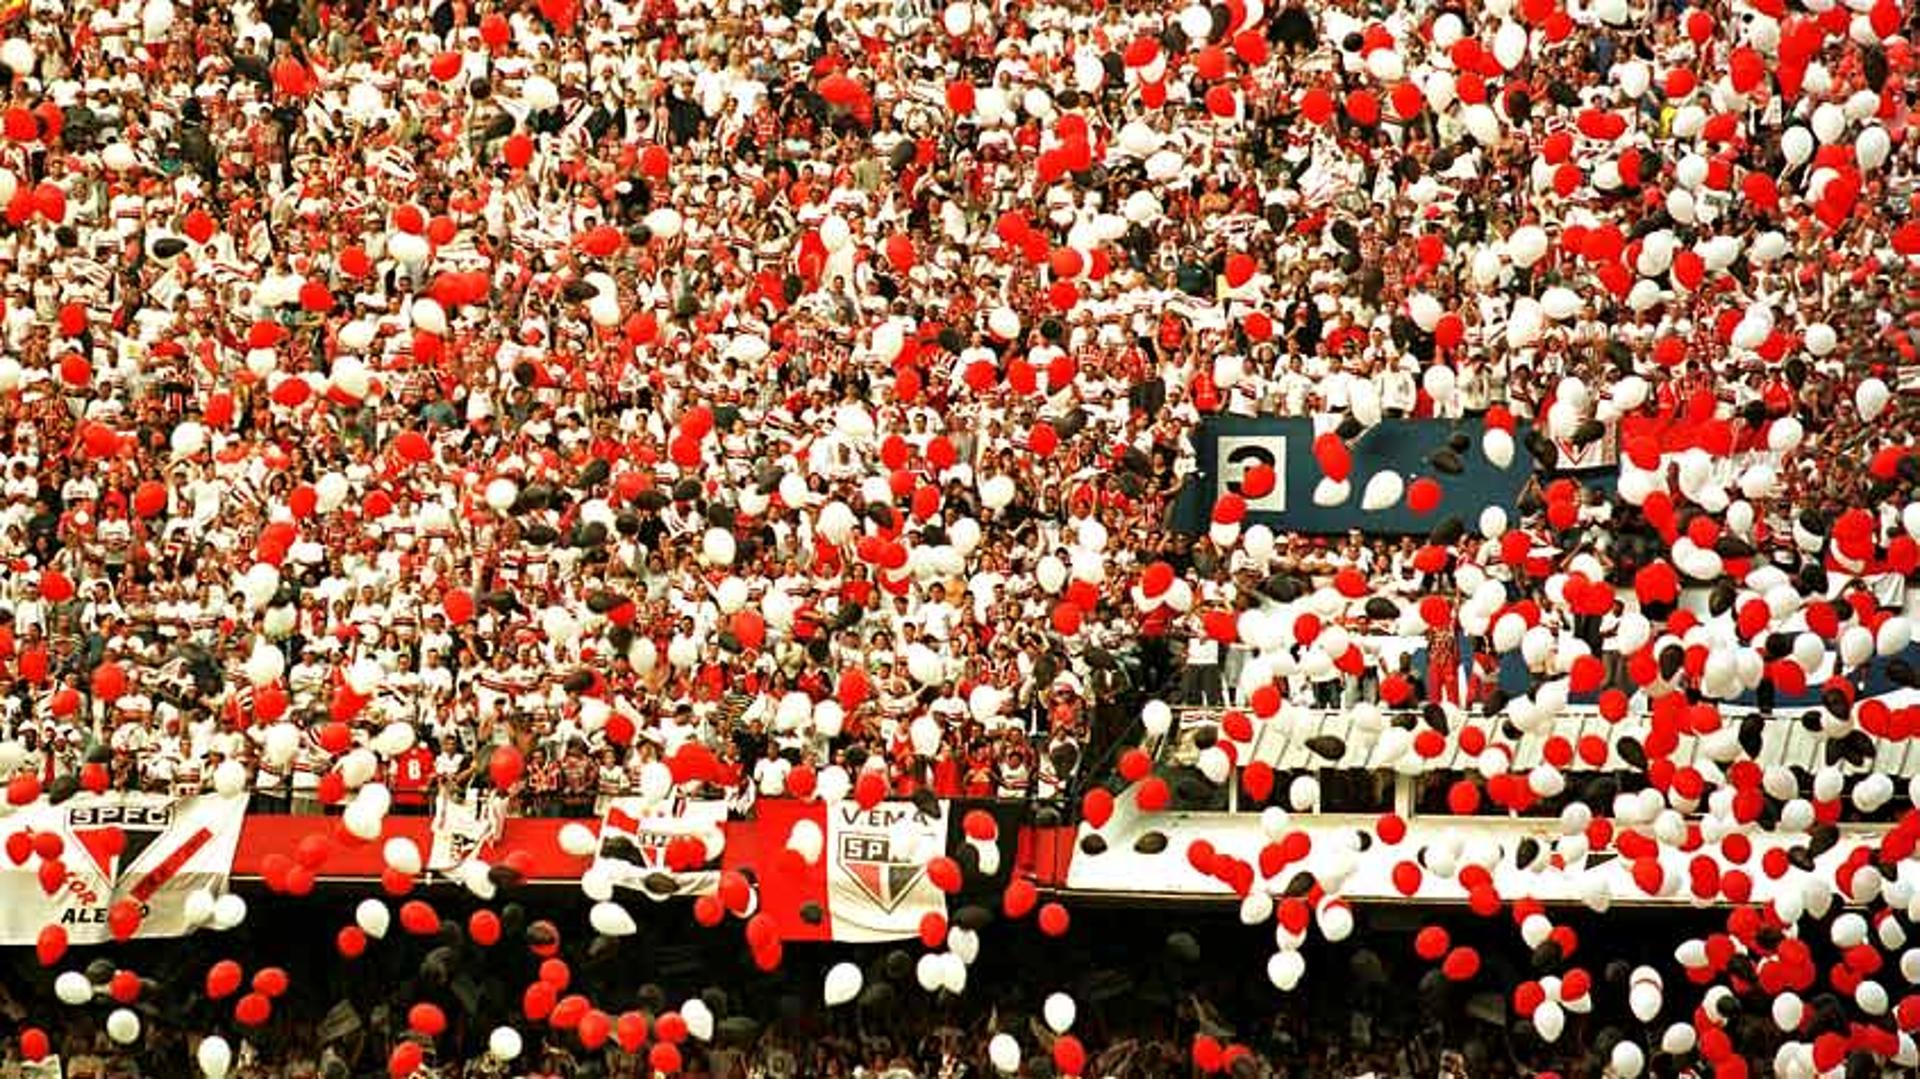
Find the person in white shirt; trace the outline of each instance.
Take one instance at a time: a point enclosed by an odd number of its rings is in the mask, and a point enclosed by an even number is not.
[[[929,587],[928,598],[915,613],[915,619],[926,637],[932,640],[943,642],[949,638],[954,624],[958,617],[958,610],[947,601],[944,586],[936,581]]]
[[[779,755],[779,748],[774,742],[768,742],[764,756],[754,764],[752,775],[756,789],[760,797],[775,798],[784,796],[788,777],[792,767],[789,761]]]
[[[1185,629],[1188,634],[1185,666],[1182,672],[1179,694],[1182,702],[1192,705],[1224,705],[1221,665],[1221,652],[1219,642],[1206,633],[1198,617],[1190,617],[1185,620]]]

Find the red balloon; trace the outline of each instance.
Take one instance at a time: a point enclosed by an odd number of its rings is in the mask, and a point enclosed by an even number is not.
[[[417,936],[429,935],[438,931],[440,924],[439,916],[432,906],[424,901],[415,899],[405,903],[400,909],[400,920],[403,928],[408,932]]]
[[[489,775],[496,789],[504,791],[512,787],[520,778],[524,769],[524,760],[519,750],[511,746],[497,746],[492,751],[489,762]]]
[[[851,107],[867,96],[867,91],[858,81],[844,74],[834,73],[821,80],[816,89],[820,97],[829,104],[838,107]]]
[[[525,169],[533,159],[534,147],[531,138],[523,132],[515,132],[504,140],[501,149],[502,160],[512,169]]]
[[[394,1047],[389,1058],[388,1071],[391,1079],[410,1079],[424,1062],[424,1050],[418,1043],[411,1041],[402,1041]]]
[[[426,1002],[420,1002],[411,1007],[408,1014],[408,1025],[411,1030],[430,1038],[436,1038],[445,1031],[447,1022],[444,1012],[436,1005]]]
[[[74,598],[76,587],[69,578],[56,569],[49,567],[41,572],[39,583],[39,591],[41,598],[51,603],[63,603]]]
[[[483,947],[490,947],[498,942],[501,936],[502,929],[499,917],[491,910],[476,910],[468,919],[468,936],[476,944]]]
[[[682,1066],[681,1053],[676,1045],[659,1041],[651,1047],[648,1057],[649,1066],[656,1071],[670,1075],[678,1073]]]
[[[50,1041],[47,1034],[38,1027],[28,1027],[23,1030],[20,1037],[20,1049],[22,1057],[29,1062],[37,1062],[48,1056],[51,1050]]]
[[[110,704],[117,701],[125,694],[128,687],[128,679],[126,673],[117,662],[108,661],[95,668],[91,680],[91,686],[94,697]]]
[[[1070,927],[1070,917],[1066,908],[1057,902],[1049,902],[1040,908],[1037,920],[1039,927],[1044,934],[1050,937],[1062,937]]]
[[[392,444],[395,453],[404,460],[414,463],[424,463],[432,458],[432,448],[426,436],[419,431],[408,430],[402,432],[395,437]]]
[[[110,931],[115,940],[124,941],[133,937],[138,930],[143,917],[141,904],[136,900],[128,898],[116,901],[110,906],[107,919]]]
[[[55,225],[63,223],[66,213],[66,194],[61,187],[50,181],[43,181],[34,187],[31,198],[34,211]]]
[[[331,311],[334,305],[332,294],[323,282],[309,279],[303,283],[298,292],[298,302],[303,311],[323,314]]]
[[[656,181],[667,179],[672,161],[670,155],[665,148],[657,144],[650,144],[641,151],[639,159],[641,174]]]
[[[636,1011],[629,1011],[620,1015],[614,1023],[614,1036],[623,1051],[631,1054],[637,1051],[640,1046],[646,1042],[648,1034],[648,1020],[646,1014]]]
[[[589,1050],[597,1050],[605,1044],[613,1030],[612,1018],[597,1009],[590,1009],[580,1020],[577,1029],[577,1034],[583,1047]]]
[[[243,979],[243,969],[239,963],[230,959],[218,961],[210,967],[206,975],[206,995],[211,999],[223,999],[239,989]]]
[[[904,234],[896,233],[888,237],[884,244],[884,252],[890,264],[896,271],[904,273],[911,269],[915,263],[915,251],[911,239]]]
[[[538,1022],[546,1020],[556,1007],[558,991],[549,983],[542,981],[535,981],[527,986],[523,994],[523,1014],[529,1021]]]
[[[276,967],[266,967],[256,973],[251,983],[253,990],[270,998],[277,998],[285,993],[290,983],[290,977],[284,969]]]
[[[1442,972],[1450,981],[1461,982],[1472,979],[1479,971],[1481,963],[1477,951],[1470,947],[1463,946],[1454,948],[1446,957],[1442,965]]]
[[[1032,912],[1038,900],[1037,888],[1031,881],[1024,878],[1017,878],[1009,882],[1002,895],[1002,910],[1006,917],[1017,920],[1025,917]]]
[[[185,215],[182,221],[182,232],[195,244],[204,244],[211,240],[217,230],[216,222],[204,209],[196,208]]]
[[[41,928],[36,940],[36,956],[41,966],[50,967],[58,963],[65,954],[68,947],[68,934],[64,927],[57,924],[49,924]]]
[[[243,1025],[255,1027],[263,1025],[270,1019],[272,1010],[271,1001],[264,995],[257,993],[250,993],[237,1000],[234,1009],[235,1020]]]
[[[1252,257],[1242,252],[1235,252],[1228,255],[1224,267],[1226,280],[1229,286],[1237,288],[1247,283],[1257,270],[1257,265]]]
[[[464,624],[473,618],[476,609],[473,594],[461,589],[451,589],[442,596],[442,610],[450,624],[458,626]]]
[[[363,931],[356,926],[345,926],[337,933],[335,942],[337,951],[346,959],[357,959],[364,953],[368,944],[368,939]]]
[[[1407,502],[1409,507],[1415,514],[1424,515],[1431,513],[1440,506],[1442,498],[1442,490],[1438,482],[1430,477],[1420,477],[1407,486]]]
[[[488,14],[481,19],[479,28],[482,41],[491,48],[498,49],[505,47],[511,39],[511,29],[505,17],[497,11]]]

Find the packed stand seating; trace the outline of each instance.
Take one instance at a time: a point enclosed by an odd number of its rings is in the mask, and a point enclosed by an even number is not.
[[[1204,618],[1249,609],[1276,572],[1341,586],[1358,627],[1374,597],[1411,601],[1472,566],[1600,647],[1601,620],[1545,581],[1567,567],[1627,587],[1684,525],[1664,487],[1581,493],[1544,474],[1505,531],[1473,520],[1437,563],[1415,563],[1418,544],[1280,534],[1262,553],[1169,529],[1173,502],[1199,477],[1191,434],[1205,415],[1333,415],[1357,430],[1393,417],[1475,418],[1497,433],[1535,424],[1514,468],[1636,420],[1620,451],[1642,470],[1667,468],[1695,503],[1728,510],[1715,460],[1755,448],[1777,450],[1772,471],[1738,478],[1747,549],[1803,569],[1795,532],[1865,512],[1867,552],[1912,575],[1912,360],[1920,330],[1908,28],[1890,1],[1781,21],[1720,5],[1397,5],[1378,18],[1340,6],[987,5],[291,3],[31,3],[6,41],[4,301],[0,646],[10,769],[52,779],[103,756],[119,789],[197,792],[225,759],[245,761],[264,807],[316,808],[341,749],[406,723],[418,748],[381,765],[403,808],[437,785],[481,782],[488,747],[516,744],[531,762],[518,802],[533,812],[582,812],[688,742],[713,748],[719,765],[688,788],[776,796],[797,763],[882,770],[895,789],[1013,797],[1062,793],[1103,692],[1241,699],[1245,656]],[[1385,662],[1347,688],[1291,687],[1331,706],[1400,673]],[[1144,604],[1135,584],[1156,563],[1177,575]]]

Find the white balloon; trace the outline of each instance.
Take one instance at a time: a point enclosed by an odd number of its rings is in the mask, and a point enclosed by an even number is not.
[[[1503,22],[1496,32],[1492,51],[1497,62],[1504,68],[1510,71],[1518,66],[1525,58],[1528,42],[1528,35],[1525,29],[1515,22],[1509,20]]]
[[[863,973],[855,963],[842,961],[827,971],[823,987],[823,997],[825,1005],[830,1008],[850,1002],[857,998],[863,986]]]
[[[361,901],[355,909],[355,923],[368,936],[375,939],[382,939],[390,928],[391,914],[385,903],[377,899],[369,898]]]
[[[1404,493],[1404,481],[1397,471],[1383,470],[1370,477],[1363,490],[1362,499],[1362,509],[1370,512],[1382,510],[1391,506],[1399,501]]]
[[[665,240],[670,240],[678,236],[682,228],[683,222],[681,215],[675,210],[669,207],[662,207],[649,212],[643,219],[643,223],[653,236]]]
[[[1529,268],[1546,255],[1549,239],[1543,229],[1534,225],[1526,225],[1517,229],[1508,237],[1505,252],[1508,260],[1523,268]]]
[[[1056,1034],[1066,1034],[1074,1024],[1077,1014],[1076,1006],[1073,998],[1063,992],[1056,992],[1049,995],[1043,1003],[1043,1018],[1050,1029]]]
[[[1876,377],[1869,377],[1861,382],[1856,388],[1854,398],[1857,409],[1863,422],[1871,423],[1881,414],[1891,399],[1891,393],[1885,382]]]
[[[200,423],[192,421],[183,421],[175,426],[170,436],[170,449],[175,460],[191,457],[205,449],[207,442],[206,428]]]
[[[1292,991],[1298,984],[1305,971],[1305,957],[1298,951],[1292,948],[1283,948],[1270,958],[1267,970],[1269,979],[1276,989],[1285,992]]]
[[[564,824],[558,833],[557,842],[562,851],[569,856],[578,858],[592,855],[598,847],[598,838],[589,827],[577,821]]]
[[[196,1051],[196,1060],[206,1079],[224,1079],[230,1069],[232,1058],[231,1047],[225,1039],[217,1035],[211,1035],[201,1039]]]
[[[631,935],[637,931],[637,924],[631,914],[624,906],[612,901],[602,901],[594,904],[589,913],[589,924],[595,932],[605,937],[622,937]]]
[[[1163,737],[1170,728],[1173,716],[1171,707],[1163,700],[1149,700],[1142,708],[1142,723],[1150,737]]]
[[[993,1036],[988,1045],[989,1058],[994,1068],[1001,1073],[1011,1075],[1018,1071],[1021,1058],[1020,1044],[1008,1033],[1000,1033]]]
[[[184,915],[187,925],[192,928],[198,928],[211,922],[216,901],[211,891],[205,888],[196,888],[187,895],[184,904]]]
[[[0,66],[4,66],[17,76],[26,77],[30,76],[37,60],[33,47],[28,41],[17,37],[9,39],[0,46]]]
[[[731,566],[736,554],[736,542],[732,532],[721,528],[709,528],[703,536],[701,550],[703,559],[710,565],[719,566]]]
[[[247,903],[239,894],[225,893],[216,898],[211,923],[214,929],[222,931],[233,929],[245,921],[247,910]]]
[[[519,1056],[523,1048],[523,1039],[518,1030],[510,1026],[495,1027],[490,1033],[488,1040],[488,1054],[498,1061],[511,1061]]]
[[[1482,443],[1483,453],[1494,467],[1503,470],[1510,466],[1514,458],[1515,444],[1511,433],[1503,428],[1488,427],[1483,434]]]
[[[93,995],[93,988],[91,983],[83,973],[76,971],[67,971],[60,974],[55,980],[54,987],[56,998],[67,1005],[80,1005],[89,1002]]]
[[[422,867],[422,856],[419,846],[413,839],[402,836],[395,836],[387,839],[383,845],[382,852],[385,865],[396,872],[410,876],[418,875]]]
[[[227,759],[215,768],[213,777],[215,792],[224,797],[238,797],[246,792],[248,778],[246,766],[237,760]]]
[[[106,1032],[111,1040],[122,1045],[131,1044],[140,1037],[141,1025],[138,1015],[129,1008],[115,1008],[108,1016],[105,1025]]]
[[[695,1039],[702,1042],[708,1042],[712,1040],[715,1019],[711,1010],[704,1000],[692,998],[682,1004],[680,1011],[682,1019],[686,1022],[689,1034]]]
[[[1883,127],[1873,125],[1863,128],[1856,137],[1855,146],[1856,154],[1863,171],[1872,171],[1879,168],[1887,159],[1891,148],[1889,135]]]
[[[1543,1041],[1550,1043],[1557,1041],[1564,1029],[1565,1013],[1560,1004],[1552,1000],[1547,1000],[1537,1006],[1532,1018],[1536,1032]]]

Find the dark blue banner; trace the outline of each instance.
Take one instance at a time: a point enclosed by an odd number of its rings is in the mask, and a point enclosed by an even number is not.
[[[1514,459],[1506,469],[1496,468],[1482,452],[1482,422],[1390,418],[1360,433],[1349,444],[1353,465],[1348,499],[1336,506],[1316,506],[1312,496],[1323,475],[1313,455],[1314,421],[1309,418],[1214,417],[1204,422],[1194,434],[1199,469],[1181,494],[1174,525],[1183,531],[1205,532],[1215,500],[1228,491],[1240,494],[1240,481],[1249,468],[1265,463],[1276,471],[1278,482],[1272,494],[1250,501],[1246,524],[1263,523],[1276,531],[1334,535],[1356,529],[1369,534],[1425,534],[1447,516],[1459,516],[1472,530],[1483,507],[1500,505],[1511,515],[1533,464],[1524,446],[1524,431],[1516,434]],[[1382,510],[1367,513],[1360,508],[1368,480],[1383,469],[1398,472],[1407,485],[1421,477],[1432,477],[1444,491],[1439,508],[1428,515],[1415,514],[1404,498]],[[1444,474],[1430,460],[1456,435],[1464,436],[1467,446],[1456,454],[1462,470],[1457,474]]]

